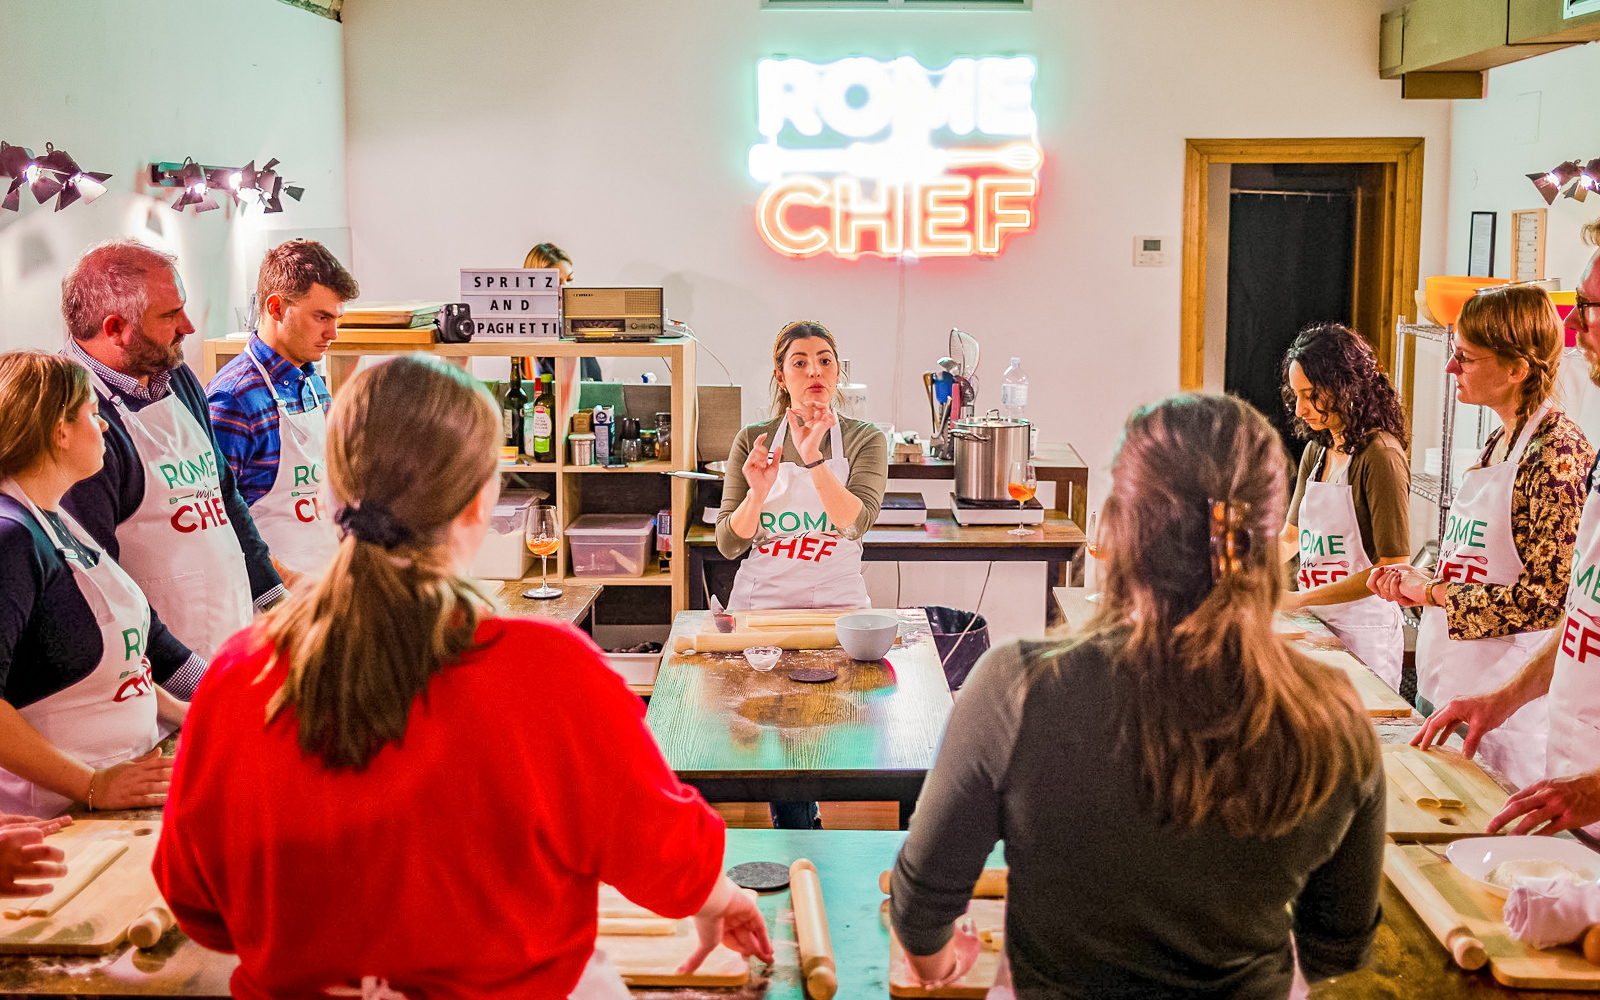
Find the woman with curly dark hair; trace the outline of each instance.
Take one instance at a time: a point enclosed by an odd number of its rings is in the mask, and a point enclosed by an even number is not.
[[[1406,562],[1409,550],[1408,500],[1410,475],[1405,449],[1407,436],[1399,397],[1364,339],[1340,323],[1321,323],[1302,330],[1288,351],[1282,364],[1282,394],[1299,436],[1307,441],[1282,538],[1284,559],[1299,555],[1298,590],[1284,596],[1285,609],[1306,608],[1327,624],[1352,652],[1397,692],[1401,683],[1403,636],[1399,608],[1372,593],[1366,582],[1375,566]]]

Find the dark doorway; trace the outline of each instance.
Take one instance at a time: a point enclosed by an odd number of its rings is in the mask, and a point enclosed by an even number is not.
[[[1291,419],[1282,402],[1279,371],[1282,359],[1299,330],[1315,322],[1352,323],[1361,167],[1355,164],[1233,164],[1229,202],[1225,390],[1246,399],[1263,412],[1279,430],[1291,455],[1298,461],[1305,443],[1293,436]]]

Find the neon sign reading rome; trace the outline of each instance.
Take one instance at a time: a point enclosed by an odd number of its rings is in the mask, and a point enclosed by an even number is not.
[[[1036,62],[1028,57],[956,59],[940,70],[929,70],[909,56],[886,62],[858,56],[823,65],[789,58],[763,60],[758,67],[758,128],[764,140],[749,150],[751,178],[767,185],[755,210],[758,232],[771,248],[788,256],[807,257],[826,252],[839,256],[991,256],[999,254],[1011,235],[1033,229],[1041,159],[1033,101]]]

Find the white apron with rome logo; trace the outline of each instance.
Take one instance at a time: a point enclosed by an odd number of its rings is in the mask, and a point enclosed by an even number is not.
[[[115,561],[96,547],[87,533],[62,511],[62,519],[79,542],[100,554],[93,567],[82,566],[73,548],[57,535],[51,524],[15,483],[7,481],[0,489],[26,507],[71,567],[74,581],[91,609],[101,633],[103,654],[94,671],[79,681],[18,710],[18,714],[56,748],[97,770],[146,753],[159,741],[154,683],[145,650],[150,624],[149,608],[140,589]],[[53,817],[64,811],[73,801],[0,769],[0,813]]]
[[[1466,471],[1450,509],[1446,536],[1441,543],[1436,579],[1508,587],[1519,580],[1525,567],[1516,548],[1511,523],[1512,496],[1517,471],[1530,439],[1550,408],[1548,402],[1532,415],[1502,463]],[[1455,696],[1479,694],[1499,687],[1513,676],[1548,638],[1552,629],[1465,641],[1450,639],[1444,608],[1424,607],[1416,647],[1419,693],[1438,709]],[[1484,760],[1522,788],[1544,776],[1548,722],[1546,697],[1526,704],[1499,728],[1484,735],[1479,751]]]
[[[830,527],[820,496],[804,466],[780,460],[788,421],[781,420],[769,449],[778,466],[777,478],[761,510],[760,525],[752,549],[737,574],[727,609],[732,610],[808,608],[867,608],[870,603],[861,569],[862,546],[859,541],[846,538]],[[844,455],[840,427],[835,423],[830,436],[832,458],[825,463],[842,484],[848,482],[850,464]]]
[[[1302,591],[1333,583],[1373,567],[1365,551],[1348,476],[1351,462],[1347,462],[1338,477],[1326,482],[1317,480],[1329,456],[1326,451],[1306,485],[1298,516],[1300,559],[1299,584]],[[1317,618],[1325,623],[1356,657],[1398,692],[1400,684],[1404,643],[1400,607],[1372,593],[1366,597],[1338,604],[1306,606]]]
[[[209,661],[225,638],[249,624],[253,616],[251,590],[243,553],[226,511],[217,461],[209,435],[175,393],[134,413],[97,375],[90,374],[100,394],[114,404],[142,463],[145,486],[143,501],[131,517],[116,527],[120,564],[139,586],[168,629],[193,652]]]
[[[1546,778],[1570,777],[1600,768],[1600,581],[1600,501],[1591,486],[1579,528],[1567,601],[1568,611],[1562,623],[1549,695],[1549,737]],[[1584,828],[1592,835],[1600,836],[1600,822]]]
[[[339,538],[326,513],[322,483],[326,442],[326,416],[321,406],[315,405],[300,413],[290,413],[272,380],[256,358],[246,352],[272,394],[278,411],[280,447],[278,469],[272,488],[250,505],[254,524],[275,559],[290,570],[318,577],[337,553]]]

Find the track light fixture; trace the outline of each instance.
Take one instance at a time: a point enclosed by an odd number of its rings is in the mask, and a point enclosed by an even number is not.
[[[76,201],[92,202],[107,191],[104,183],[112,174],[83,171],[69,154],[47,142],[45,155],[36,158],[30,149],[0,141],[0,178],[10,178],[11,182],[0,204],[0,210],[20,211],[20,190],[26,186],[37,202],[42,203],[52,197],[57,197],[55,211],[59,211]]]
[[[1591,191],[1600,191],[1600,158],[1595,158],[1582,165],[1576,159],[1563,162],[1547,172],[1527,174],[1548,205],[1553,203],[1565,188],[1565,196],[1582,202]]]
[[[247,200],[260,205],[265,214],[282,212],[281,195],[287,195],[299,202],[304,188],[286,183],[276,170],[279,162],[275,157],[258,169],[253,160],[239,168],[200,165],[188,157],[181,163],[162,162],[149,164],[150,182],[153,186],[183,188],[182,192],[171,206],[176,212],[192,205],[197,213],[213,210],[220,207],[212,192],[231,198],[237,207],[246,208]]]

